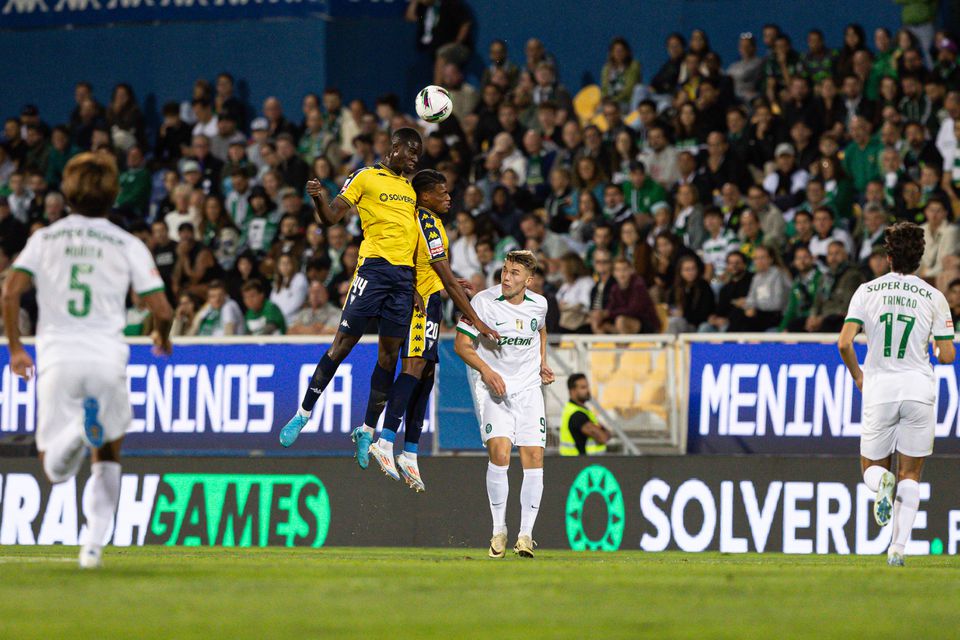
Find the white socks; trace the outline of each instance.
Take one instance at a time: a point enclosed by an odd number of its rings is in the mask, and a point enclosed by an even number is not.
[[[305,409],[301,406],[298,406],[297,413],[298,416],[304,417],[308,419],[310,418],[311,413],[312,412]]]
[[[493,535],[506,532],[506,509],[509,490],[509,483],[507,474],[508,466],[498,466],[488,461],[486,480],[487,491],[493,523]],[[526,485],[526,479],[523,484]]]
[[[902,554],[906,544],[910,537],[920,500],[919,489],[919,483],[911,478],[898,481],[893,516],[893,527],[890,551]]]
[[[523,481],[520,494],[521,504],[521,517],[520,536],[532,536],[532,532],[537,516],[543,491],[543,479],[544,475],[543,468],[535,468],[531,469],[524,469]]]
[[[106,461],[91,464],[91,489],[92,497],[90,505],[90,511],[87,515],[87,530],[84,545],[102,546],[108,535],[108,530],[116,510],[120,491],[121,473],[121,466],[118,462]]]
[[[863,471],[863,476],[864,482],[870,491],[875,492],[879,490],[881,478],[887,470],[878,465],[872,465]]]
[[[68,480],[76,475],[83,461],[86,450],[86,445],[81,435],[66,431],[61,433],[59,438],[50,444],[44,452],[43,467],[46,475],[52,483],[59,483]]]
[[[364,431],[372,437],[375,433],[375,427],[371,427],[365,424],[362,425],[362,430]]]

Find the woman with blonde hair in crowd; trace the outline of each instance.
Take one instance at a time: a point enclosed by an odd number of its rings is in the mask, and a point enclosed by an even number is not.
[[[300,272],[298,260],[290,254],[284,254],[279,257],[273,285],[270,292],[270,300],[282,311],[288,327],[294,322],[307,297],[309,286],[305,275]]]

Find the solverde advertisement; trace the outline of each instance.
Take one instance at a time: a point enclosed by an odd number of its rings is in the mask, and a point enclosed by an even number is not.
[[[892,528],[878,528],[872,518],[873,495],[859,479],[859,461],[854,457],[694,456],[635,458],[608,456],[594,459],[548,458],[545,462],[545,489],[533,535],[541,548],[611,553],[622,549],[665,551],[780,552],[802,554],[880,554],[888,545]],[[155,544],[177,546],[414,546],[484,548],[490,536],[490,515],[485,486],[486,460],[482,457],[436,457],[420,460],[427,493],[417,494],[372,469],[362,470],[349,458],[258,459],[254,458],[136,458],[125,461],[117,514],[108,542],[118,546]],[[88,512],[87,475],[53,487],[42,476],[36,459],[0,457],[0,545],[77,544]],[[907,554],[956,554],[960,548],[960,468],[955,459],[934,456],[928,463],[920,486],[920,505]],[[507,526],[512,536],[518,531],[522,472],[516,458],[511,463]]]

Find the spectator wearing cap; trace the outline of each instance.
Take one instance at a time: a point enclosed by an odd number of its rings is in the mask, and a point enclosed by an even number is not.
[[[647,175],[645,164],[639,161],[632,161],[629,166],[630,171],[628,180],[621,185],[626,203],[629,208],[635,215],[652,216],[657,209],[669,207],[666,192],[663,187]]]
[[[937,60],[932,69],[933,74],[942,80],[948,90],[955,90],[960,89],[960,67],[957,63],[958,46],[951,38],[942,38],[937,44]]]
[[[192,135],[195,136],[201,135],[211,139],[218,134],[218,116],[214,113],[212,103],[209,97],[195,98],[192,102],[192,109],[195,119],[195,123],[192,129]]]
[[[151,175],[147,169],[143,152],[138,145],[134,145],[126,153],[126,170],[119,175],[119,192],[114,207],[129,217],[143,218],[148,210],[152,186]]]
[[[228,150],[231,145],[236,144],[246,145],[246,138],[238,129],[238,124],[234,114],[229,111],[225,111],[222,115],[218,116],[217,131],[215,135],[210,138],[211,154],[218,159],[224,162],[228,161]]]
[[[775,149],[775,169],[763,179],[763,186],[772,199],[774,205],[785,213],[792,214],[794,209],[803,202],[806,186],[810,177],[806,170],[797,166],[794,147],[788,143],[782,143]]]
[[[733,79],[734,87],[734,92],[737,98],[744,102],[749,103],[759,94],[758,88],[762,77],[763,69],[763,60],[757,56],[757,49],[756,40],[751,32],[740,33],[738,45],[739,60],[729,65],[726,72]]]
[[[277,168],[284,182],[295,190],[298,194],[303,192],[310,173],[309,165],[297,154],[296,146],[293,136],[285,133],[277,136],[277,153],[280,159]]]
[[[640,154],[639,159],[648,171],[651,178],[667,190],[680,178],[678,167],[678,151],[670,142],[666,129],[663,125],[654,123],[647,131],[647,145],[645,150]]]
[[[956,226],[948,223],[949,211],[948,203],[939,198],[932,198],[926,205],[924,209],[927,221],[923,224],[925,247],[917,275],[933,283],[943,270],[945,258],[956,254],[958,249],[958,236]]]
[[[266,166],[266,162],[261,155],[261,146],[269,141],[269,123],[267,119],[263,117],[257,117],[251,123],[251,140],[247,147],[247,158],[257,167],[258,171],[262,169]]]
[[[865,117],[857,116],[852,119],[850,126],[851,141],[844,150],[843,166],[846,174],[852,178],[854,189],[859,193],[863,193],[869,181],[880,178],[880,155],[882,151],[882,146],[880,142],[871,136],[871,124]]]

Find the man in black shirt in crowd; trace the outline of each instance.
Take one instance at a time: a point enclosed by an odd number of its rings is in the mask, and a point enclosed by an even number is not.
[[[719,291],[717,311],[708,318],[707,323],[713,328],[709,331],[729,331],[734,332],[747,330],[746,318],[742,309],[734,305],[733,301],[747,296],[753,276],[747,269],[747,260],[744,254],[738,251],[732,251],[727,256],[724,278],[726,282]]]

